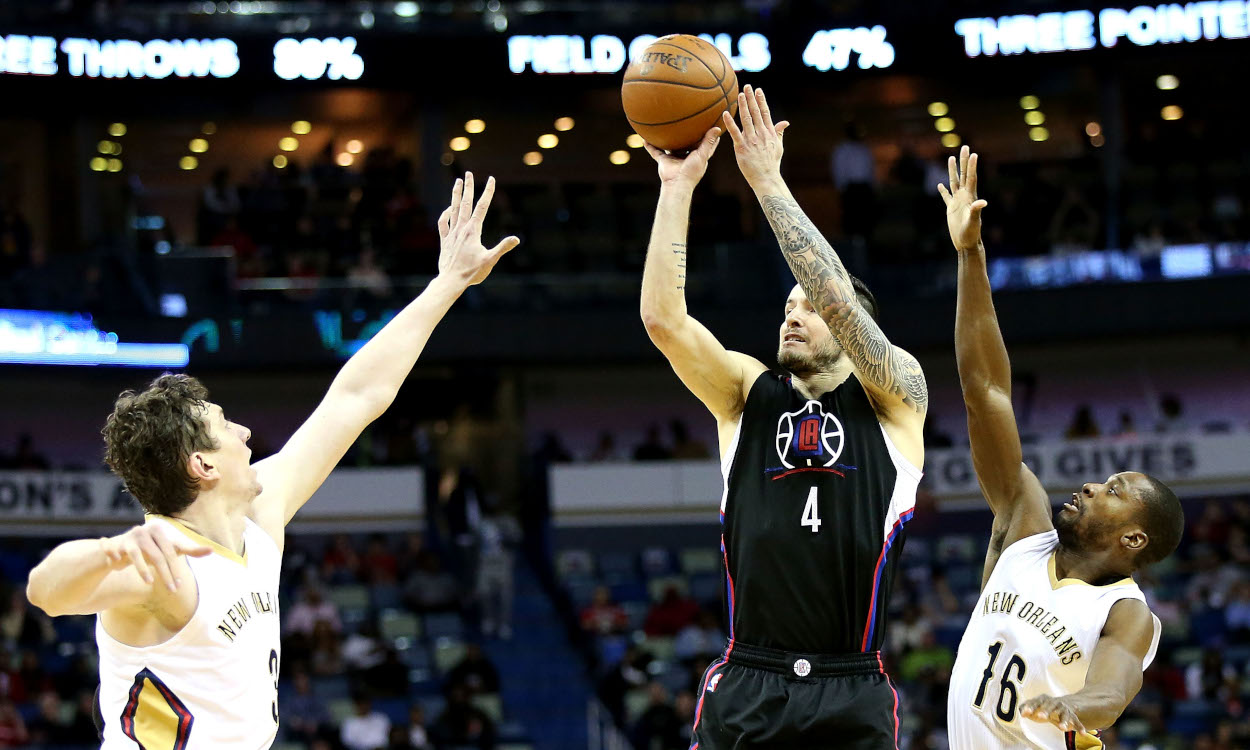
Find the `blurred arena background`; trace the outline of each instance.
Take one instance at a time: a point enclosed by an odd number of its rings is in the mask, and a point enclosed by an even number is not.
[[[631,46],[668,32],[705,33],[732,58],[741,82],[767,87],[776,114],[792,121],[783,169],[800,202],[881,301],[884,329],[922,361],[932,390],[925,483],[904,556],[886,654],[900,687],[905,748],[945,748],[945,688],[954,651],[976,593],[990,522],[970,467],[952,344],[955,266],[934,185],[945,178],[944,159],[965,142],[980,153],[987,243],[999,312],[1017,374],[1015,394],[1029,462],[1054,494],[1120,469],[1144,469],[1172,483],[1186,504],[1188,527],[1180,553],[1140,577],[1166,634],[1140,696],[1105,739],[1107,748],[1250,748],[1250,350],[1250,161],[1244,69],[1250,50],[1250,4],[1236,0],[1141,6],[1033,0],[879,4],[860,0],[706,2],[515,0],[407,2],[57,0],[0,4],[0,583],[0,747],[81,747],[95,739],[87,713],[97,677],[90,619],[47,619],[24,603],[26,572],[60,538],[111,533],[141,517],[102,465],[99,430],[116,394],[170,369],[192,371],[253,435],[257,459],[277,448],[315,404],[341,361],[420,289],[437,267],[436,219],[455,176],[467,168],[500,182],[486,234],[517,233],[523,242],[439,327],[396,404],[365,436],[292,526],[285,561],[281,748],[685,749],[696,679],[722,646],[714,425],[648,342],[637,315],[641,269],[658,186],[654,167],[620,113],[619,81]],[[689,306],[726,344],[771,362],[790,277],[746,185],[722,148],[696,196],[690,238]]]

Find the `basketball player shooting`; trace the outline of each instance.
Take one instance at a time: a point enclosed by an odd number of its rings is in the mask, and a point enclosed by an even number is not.
[[[1024,462],[1012,405],[1010,365],[992,302],[981,235],[981,213],[987,201],[977,199],[977,156],[966,147],[949,164],[950,186],[938,185],[946,206],[949,231],[958,254],[958,294],[955,337],[958,367],[967,413],[973,465],[984,496],[994,514],[981,595],[959,647],[949,691],[948,728],[950,746],[955,750],[1101,748],[1096,732],[1113,724],[1142,686],[1142,674],[1155,655],[1161,628],[1132,577],[1133,572],[1172,553],[1181,538],[1184,517],[1176,496],[1164,484],[1145,474],[1127,471],[1082,486],[1052,519],[1048,493]]]
[[[746,354],[726,350],[708,329],[688,314],[684,294],[687,229],[692,196],[718,143],[721,128],[711,128],[696,149],[683,159],[649,145],[662,185],[642,280],[641,314],[649,335],[683,382],[716,418],[725,486],[721,501],[728,637],[725,653],[710,665],[700,682],[692,749],[790,747],[877,750],[897,747],[897,699],[880,660],[888,598],[903,540],[903,526],[912,515],[923,456],[921,429],[928,400],[923,375],[915,359],[889,342],[875,320],[876,303],[865,286],[847,273],[836,253],[797,205],[780,175],[784,122],[773,124],[763,93],[748,88],[739,98],[740,130],[727,115],[723,124],[733,137],[737,162],[762,205],[799,283],[785,302],[775,371]]]
[[[147,514],[145,523],[115,537],[72,541],[58,546],[31,573],[26,591],[31,602],[53,616],[97,614],[103,749],[182,750],[270,747],[278,727],[277,689],[280,658],[278,587],[285,526],[318,488],[363,430],[389,407],[438,322],[468,286],[482,282],[501,257],[520,242],[511,236],[489,250],[481,242],[482,225],[495,189],[491,178],[475,208],[473,175],[456,180],[451,203],[438,222],[441,244],[438,276],[342,367],[319,406],[277,454],[250,466],[249,429],[229,420],[198,381],[186,375],[161,375],[142,393],[123,392],[105,426],[106,460]]]

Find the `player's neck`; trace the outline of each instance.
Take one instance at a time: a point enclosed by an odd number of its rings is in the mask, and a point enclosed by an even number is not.
[[[847,380],[852,373],[852,368],[847,356],[840,356],[830,369],[801,373],[791,373],[795,387],[807,398],[815,400],[835,389]]]
[[[1057,549],[1055,559],[1055,574],[1058,579],[1074,579],[1098,586],[1117,582],[1130,577],[1132,573],[1116,571],[1106,558],[1099,556],[1088,556],[1060,545]]]
[[[176,516],[177,520],[192,531],[240,555],[244,553],[244,544],[243,540],[247,507],[242,504],[233,504],[227,505],[212,497],[206,497],[204,492],[193,504]]]

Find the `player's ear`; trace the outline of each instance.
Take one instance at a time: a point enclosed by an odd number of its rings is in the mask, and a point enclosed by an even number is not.
[[[1149,542],[1148,536],[1144,531],[1139,528],[1134,528],[1122,534],[1120,541],[1122,546],[1126,549],[1131,551],[1138,552],[1142,551]]]
[[[220,478],[220,474],[210,457],[201,452],[192,453],[188,460],[187,465],[189,473],[192,478],[202,481],[207,480],[214,480]]]

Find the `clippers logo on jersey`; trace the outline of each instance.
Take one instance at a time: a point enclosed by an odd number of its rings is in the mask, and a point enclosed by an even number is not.
[[[797,411],[782,414],[778,422],[776,440],[777,453],[784,470],[815,466],[823,468],[833,467],[845,446],[845,436],[842,424],[834,415],[825,413],[821,402],[813,400]]]

